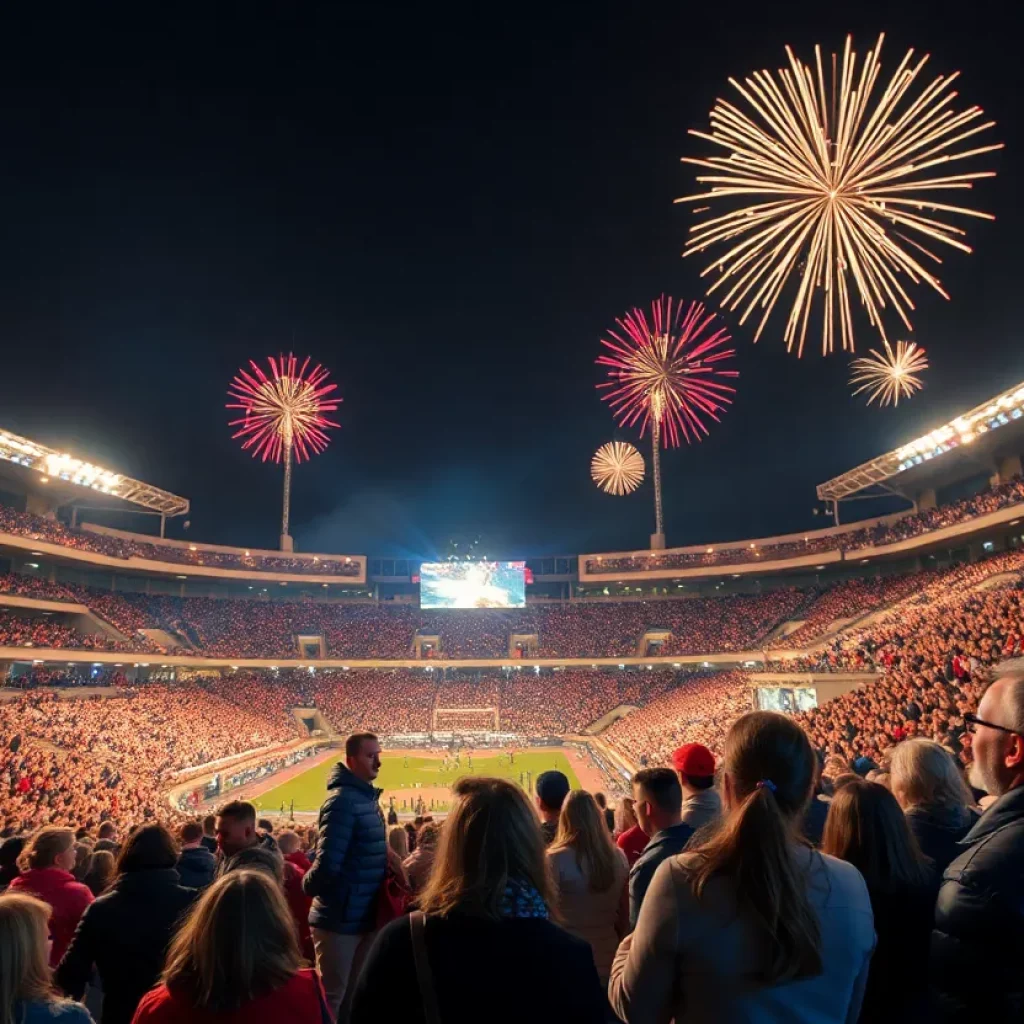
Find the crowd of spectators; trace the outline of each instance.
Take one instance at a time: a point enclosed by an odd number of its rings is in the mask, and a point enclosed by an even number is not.
[[[89,633],[81,631],[51,615],[18,608],[0,608],[0,647],[16,647],[61,650],[84,650],[126,652],[150,649],[134,642],[121,640],[103,633]]]
[[[541,657],[625,657],[638,655],[643,637],[649,631],[671,633],[659,654],[695,654],[756,649],[764,637],[802,605],[808,595],[795,589],[779,589],[762,594],[641,601],[572,602],[531,605],[521,609],[426,611],[405,604],[246,600],[118,594],[141,612],[144,621],[177,635],[199,652],[228,657],[296,657],[298,636],[323,637],[328,656],[361,659],[401,659],[413,656],[415,636],[439,639],[427,656],[452,659],[521,657],[521,652],[509,651],[513,635],[537,637],[536,654]]]
[[[859,549],[891,544],[1024,502],[1024,480],[1015,478],[966,498],[948,504],[906,515],[893,522],[861,528],[852,527],[838,532],[808,534],[805,538],[771,544],[748,543],[725,547],[708,546],[705,550],[682,552],[643,552],[621,557],[592,556],[585,560],[587,573],[615,572],[626,574],[656,570],[742,564],[796,558],[830,551],[855,552]]]
[[[30,692],[0,705],[0,715],[12,731],[110,763],[143,765],[150,775],[160,780],[179,770],[295,738],[297,730],[284,719],[272,721],[258,712],[224,700],[199,687],[150,684],[139,687],[120,687],[114,695],[66,699],[51,692]]]
[[[816,596],[798,615],[804,621],[799,628],[772,641],[768,647],[800,648],[815,641],[838,622],[860,616],[913,593],[928,581],[929,573],[917,573],[862,579],[849,579],[833,585]]]
[[[0,533],[6,533],[126,560],[136,558],[170,563],[238,569],[253,569],[264,572],[356,577],[360,572],[360,563],[350,557],[298,557],[291,555],[253,555],[246,551],[219,551],[192,545],[178,545],[70,528],[56,520],[0,505]]]
[[[679,677],[676,686],[645,706],[616,721],[601,737],[629,761],[646,766],[670,763],[671,752],[685,743],[701,743],[719,757],[725,735],[734,720],[752,708],[752,692],[747,675],[738,671],[726,671]]]

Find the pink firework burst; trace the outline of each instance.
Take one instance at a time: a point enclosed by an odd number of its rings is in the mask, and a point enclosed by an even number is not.
[[[229,388],[229,395],[233,400],[225,408],[243,410],[243,415],[228,424],[239,429],[231,436],[243,440],[242,448],[267,461],[289,460],[292,450],[297,463],[325,450],[329,441],[327,429],[341,426],[324,415],[338,410],[342,398],[333,395],[338,385],[328,382],[329,371],[319,364],[310,369],[311,357],[306,357],[300,366],[296,356],[268,357],[269,374],[250,359],[251,370],[240,369]]]
[[[726,368],[735,354],[727,328],[716,313],[707,311],[703,303],[673,299],[664,295],[652,304],[650,315],[638,308],[616,321],[617,326],[601,344],[609,351],[597,359],[598,364],[608,367],[609,381],[597,385],[620,425],[631,427],[640,423],[642,437],[649,428],[662,437],[666,447],[679,447],[684,439],[688,444],[709,434],[707,418],[717,422],[737,390],[722,380],[739,377],[738,370]]]

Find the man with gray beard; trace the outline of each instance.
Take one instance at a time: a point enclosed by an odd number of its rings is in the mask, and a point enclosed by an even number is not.
[[[976,714],[963,716],[973,735],[970,782],[997,798],[959,844],[963,851],[945,870],[937,903],[930,958],[930,974],[937,1021],[1024,1020],[1024,781],[1024,677],[1005,676],[996,680],[983,695]]]

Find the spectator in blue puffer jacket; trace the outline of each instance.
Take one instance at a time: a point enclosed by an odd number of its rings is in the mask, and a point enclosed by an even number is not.
[[[337,764],[328,781],[329,795],[319,813],[316,859],[303,879],[303,891],[314,900],[309,917],[318,967],[329,1005],[339,1024],[344,1024],[348,1015],[347,995],[374,936],[378,898],[386,874],[387,854],[385,823],[379,804],[380,792],[372,784],[379,772],[381,749],[375,734],[359,733],[347,737],[345,764]]]

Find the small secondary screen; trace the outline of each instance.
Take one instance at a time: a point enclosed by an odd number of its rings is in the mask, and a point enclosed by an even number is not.
[[[517,608],[525,606],[525,562],[480,562],[465,562],[425,563],[420,567],[420,604],[422,608],[448,608],[457,609],[480,608]]]

